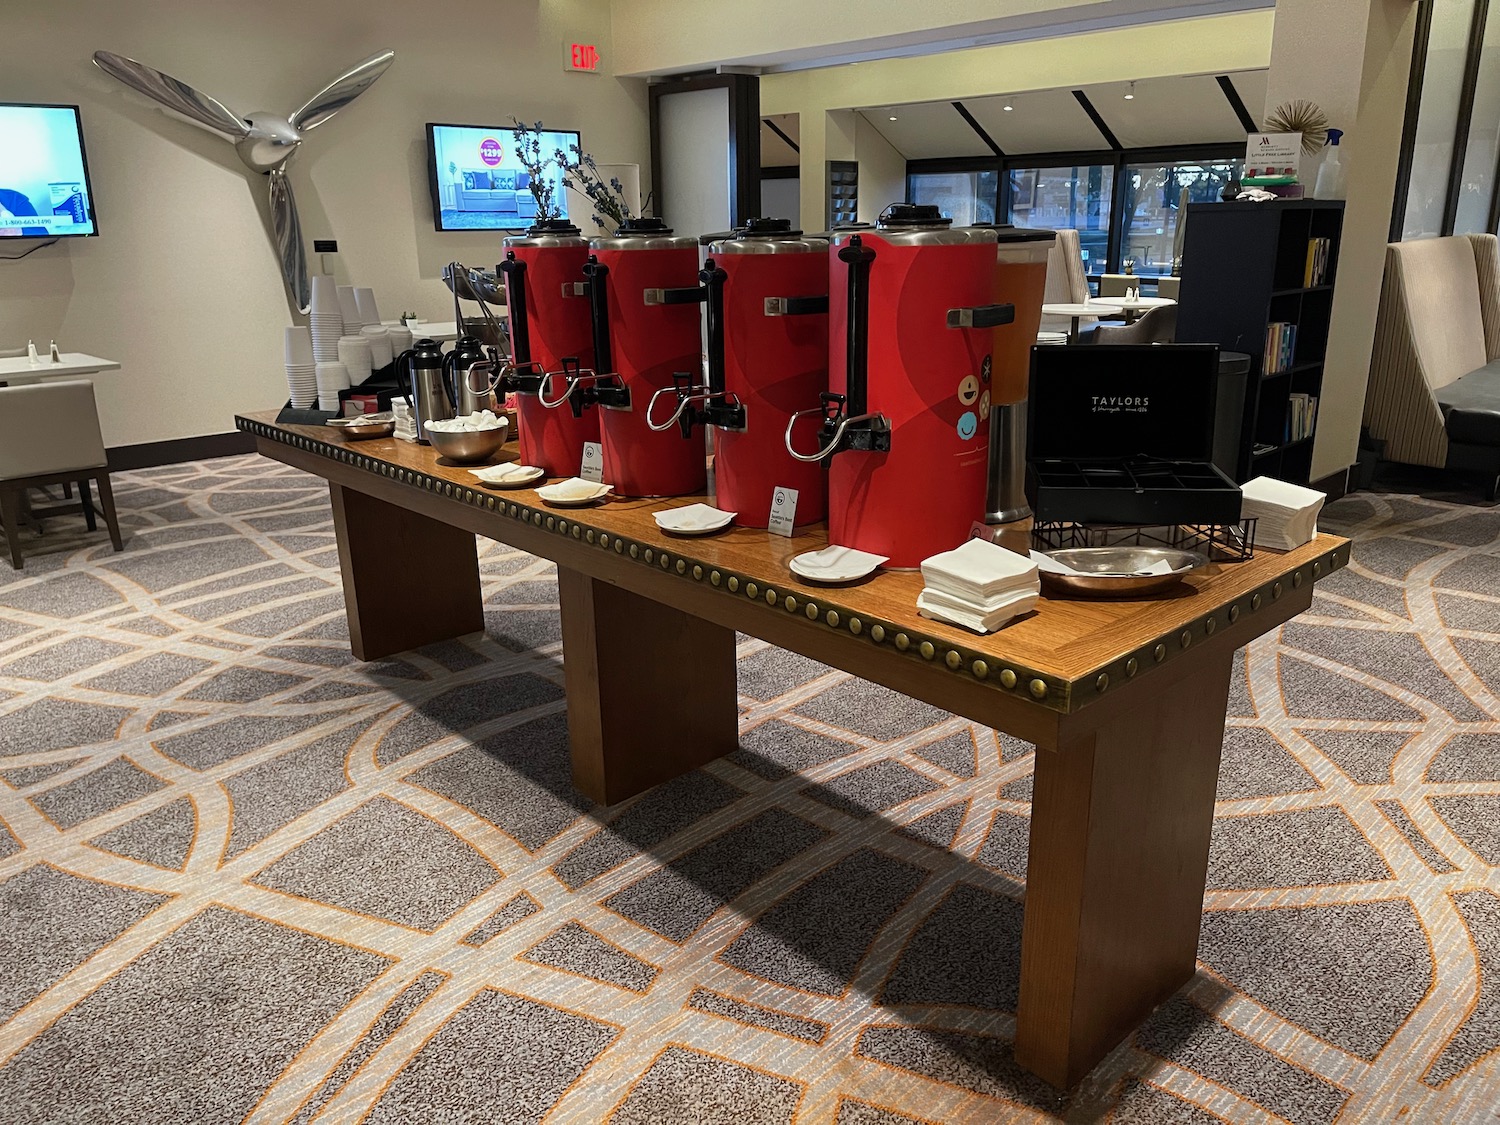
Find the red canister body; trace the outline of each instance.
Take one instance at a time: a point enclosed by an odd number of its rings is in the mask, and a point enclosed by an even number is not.
[[[836,237],[830,252],[830,382],[832,391],[847,394],[848,265],[837,254],[856,237],[875,255],[868,273],[868,360],[865,410],[883,415],[891,427],[889,452],[846,450],[834,455],[828,472],[830,541],[889,557],[889,567],[913,568],[926,558],[962,544],[974,521],[984,519],[988,476],[989,411],[995,328],[948,327],[949,310],[984,308],[999,303],[994,230],[940,227],[931,229],[881,229]]]
[[[573,234],[544,234],[504,239],[508,258],[524,264],[524,301],[518,299],[515,270],[504,270],[512,334],[516,333],[517,308],[524,306],[529,355],[516,355],[517,363],[529,360],[538,372],[546,372],[541,394],[518,393],[519,451],[522,461],[542,468],[550,476],[577,476],[580,470],[584,443],[600,441],[599,412],[590,404],[577,418],[568,403],[551,409],[541,404],[543,395],[551,402],[563,397],[568,387],[561,373],[564,359],[576,360],[582,369],[593,368],[593,347],[588,303],[580,289],[582,267],[588,257],[588,243],[573,230]]]
[[[745,428],[715,430],[715,475],[718,507],[736,512],[738,525],[767,528],[775,488],[794,488],[798,494],[795,521],[798,525],[822,520],[826,513],[826,474],[819,464],[796,461],[786,449],[785,432],[792,413],[817,403],[819,394],[828,389],[828,317],[826,312],[768,314],[767,300],[827,297],[829,279],[828,254],[823,240],[805,239],[788,231],[784,237],[732,239],[712,244],[710,254],[724,272],[724,393],[745,406]]]
[[[600,412],[605,479],[619,495],[636,497],[697,495],[706,490],[706,447],[701,429],[686,437],[677,426],[655,433],[647,424],[647,409],[655,392],[673,386],[673,373],[689,373],[696,385],[702,370],[701,304],[696,300],[671,301],[673,290],[682,298],[698,289],[697,239],[677,236],[657,220],[637,220],[614,237],[598,238],[591,241],[592,258],[604,269],[609,347],[613,371],[599,370],[599,376],[615,375],[630,397],[628,406],[602,406]]]

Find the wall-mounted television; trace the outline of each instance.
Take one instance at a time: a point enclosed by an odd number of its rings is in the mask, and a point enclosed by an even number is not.
[[[0,103],[0,238],[49,238],[87,236],[98,234],[78,107],[67,105]]]
[[[536,218],[536,205],[528,174],[516,154],[517,138],[514,126],[496,127],[427,123],[429,167],[436,230],[443,231],[468,230],[509,230],[530,228]],[[541,134],[541,156],[548,164],[546,175],[554,184],[554,204],[567,219],[567,193],[563,186],[564,174],[553,159],[559,149],[571,159],[573,146],[581,144],[578,131],[546,131]]]

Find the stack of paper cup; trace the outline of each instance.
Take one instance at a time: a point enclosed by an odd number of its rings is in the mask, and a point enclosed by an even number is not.
[[[392,343],[387,327],[378,325],[366,325],[361,331],[363,336],[369,340],[372,354],[372,364],[374,369],[380,369],[390,364],[393,357],[392,350]]]
[[[342,314],[338,300],[337,287],[333,276],[318,275],[311,278],[311,301],[309,315],[309,325],[312,339],[314,359],[318,362],[337,362],[337,341],[344,334]]]
[[[301,408],[311,407],[316,402],[317,390],[316,371],[311,336],[308,328],[304,326],[295,326],[285,329],[285,362],[291,406]]]
[[[363,323],[357,308],[357,304],[353,287],[340,285],[337,289],[339,304],[344,324],[344,331],[346,335],[357,334]]]
[[[358,313],[362,326],[377,326],[381,324],[381,320],[372,289],[355,287],[354,294]]]
[[[345,335],[338,341],[338,352],[339,362],[345,366],[352,386],[358,386],[369,379],[373,369],[371,340],[363,335]]]
[[[350,377],[345,365],[335,362],[330,363],[318,362],[315,369],[315,381],[319,410],[338,413],[340,409],[339,391],[350,388]]]
[[[393,355],[398,355],[412,347],[413,335],[410,329],[401,325],[395,325],[387,328]]]

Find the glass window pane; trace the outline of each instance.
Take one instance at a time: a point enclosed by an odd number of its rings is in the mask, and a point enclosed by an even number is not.
[[[955,225],[995,222],[995,208],[998,191],[998,170],[990,170],[946,173],[915,173],[908,177],[909,203],[936,204],[944,216],[952,219]]]
[[[1171,275],[1175,248],[1178,213],[1185,190],[1188,203],[1219,201],[1224,185],[1241,175],[1243,161],[1237,159],[1211,162],[1127,166],[1125,180],[1125,206],[1126,226],[1122,243],[1122,267],[1132,261],[1135,274],[1146,276]]]
[[[1114,170],[1110,166],[1093,165],[1055,168],[1013,168],[1008,171],[1010,182],[1010,210],[1006,220],[1018,226],[1046,229],[1073,228],[1078,230],[1086,269],[1091,274],[1103,273],[1106,265]]]
[[[1487,231],[1500,133],[1500,13],[1492,12],[1487,20],[1481,55],[1454,229],[1455,234]]]
[[[1467,44],[1471,28],[1475,0],[1435,0],[1431,25],[1403,228],[1403,240],[1440,235],[1459,107]]]

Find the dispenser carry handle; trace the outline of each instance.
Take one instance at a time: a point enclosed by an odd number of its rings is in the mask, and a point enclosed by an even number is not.
[[[505,260],[497,266],[497,271],[504,274],[506,282],[512,357],[516,368],[530,365],[529,328],[526,299],[526,262],[517,259],[513,250],[507,252]]]
[[[581,270],[586,278],[585,289],[588,294],[596,370],[609,373],[614,371],[607,293],[605,280],[609,273],[609,267],[598,262],[597,256],[591,253]]]
[[[964,308],[948,309],[946,316],[946,325],[950,328],[963,328],[980,329],[996,327],[1013,323],[1015,318],[1014,304],[1004,303]]]
[[[764,315],[768,317],[788,315],[826,315],[829,310],[829,296],[824,295],[797,297],[767,297],[764,301]]]

